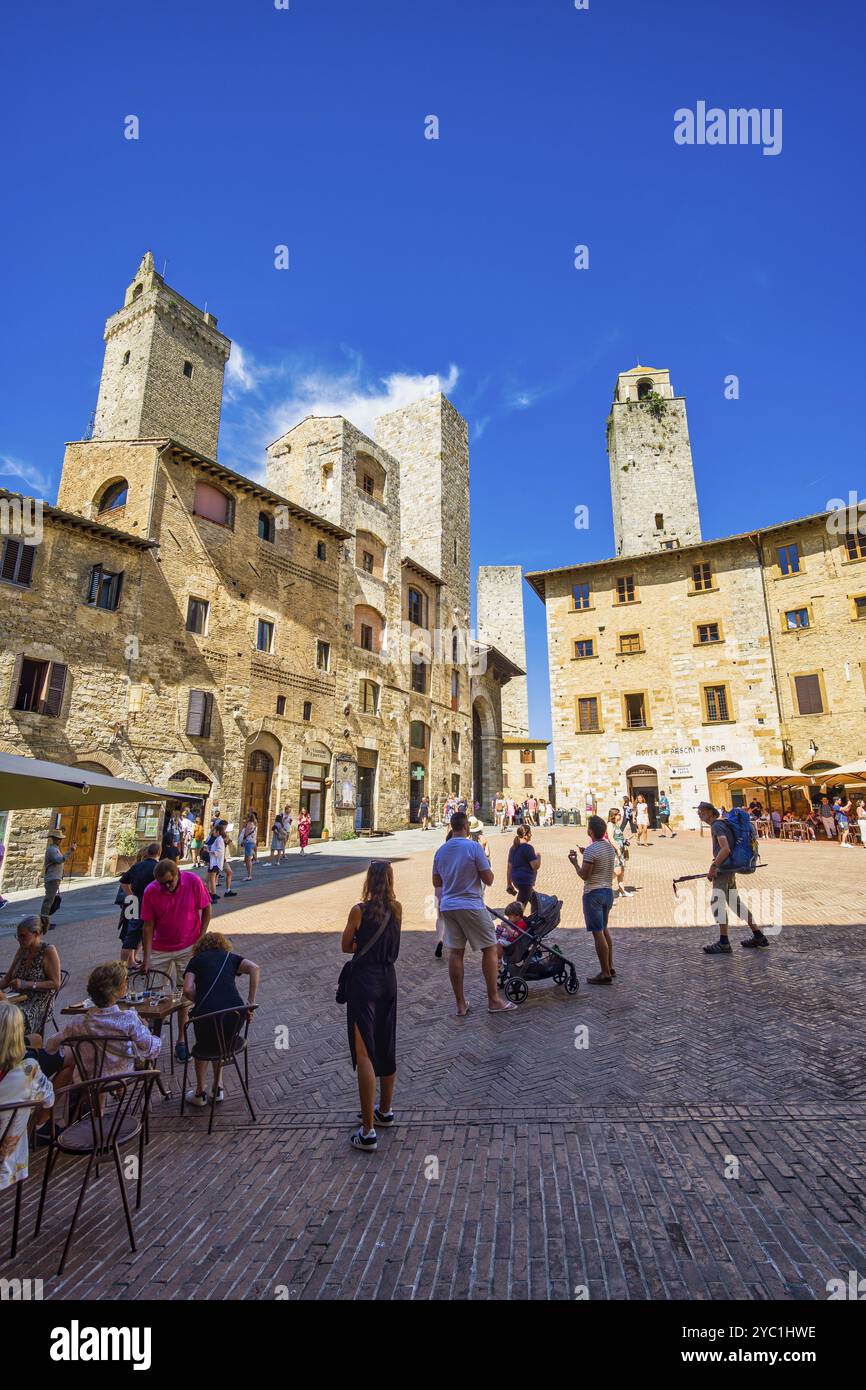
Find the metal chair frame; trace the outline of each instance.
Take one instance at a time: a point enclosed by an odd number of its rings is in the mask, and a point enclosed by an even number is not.
[[[55,1102],[67,1092],[79,1092],[79,1103],[87,1101],[88,1116],[58,1133],[56,1129],[56,1105],[52,1114],[48,1153],[46,1157],[34,1235],[39,1235],[50,1177],[62,1152],[74,1157],[87,1157],[85,1172],[70,1224],[57,1273],[62,1276],[94,1164],[98,1178],[99,1161],[112,1158],[121,1195],[131,1250],[136,1251],[135,1236],[120,1155],[120,1147],[138,1139],[138,1166],[136,1186],[136,1211],[142,1206],[146,1120],[152,1088],[159,1073],[149,1070],[80,1081],[55,1093]],[[84,1139],[87,1119],[91,1125],[89,1139]],[[72,1129],[80,1129],[80,1134],[69,1137]],[[124,1128],[127,1121],[132,1121],[132,1128]]]
[[[22,1101],[0,1103],[0,1154],[2,1152],[19,1112],[26,1109],[31,1112],[26,1126],[28,1145],[32,1136],[29,1131],[33,1128],[36,1110],[42,1107],[44,1102],[38,1100]],[[13,1259],[17,1251],[23,1185],[27,1179],[22,1177],[14,1182],[15,1192],[11,1248],[9,1258]],[[4,1125],[4,1117],[8,1113],[8,1119]]]
[[[250,1015],[257,1005],[243,1004],[189,1018],[184,1027],[184,1040],[189,1055],[184,1067],[181,1095],[181,1116],[185,1111],[187,1078],[190,1061],[194,1061],[193,1050],[189,1045],[188,1031],[191,1026],[206,1021],[212,1023],[217,1033],[218,1055],[199,1056],[196,1060],[220,1064],[224,1067],[230,1063],[234,1065],[253,1121],[257,1119],[249,1094],[249,1061],[248,1034],[251,1020]],[[216,1086],[214,1086],[210,1104],[208,1134],[212,1134],[216,1101]],[[239,1014],[243,1016],[235,1030],[228,1032],[229,1016],[236,1019]],[[238,1054],[242,1051],[244,1059],[244,1070],[242,1075],[238,1062]],[[242,1034],[242,1046],[236,1049],[233,1044]]]

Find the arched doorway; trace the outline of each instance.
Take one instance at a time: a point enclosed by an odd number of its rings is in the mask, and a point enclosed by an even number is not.
[[[473,801],[479,802],[481,818],[490,822],[493,818],[493,800],[501,788],[502,772],[502,743],[497,731],[493,713],[488,701],[479,697],[474,700],[472,710],[472,741]]]
[[[269,828],[269,809],[274,763],[272,758],[261,749],[255,749],[250,753],[245,774],[243,793],[240,817],[242,822],[251,810],[256,813],[258,827],[257,842],[261,843],[267,839]]]
[[[734,773],[742,770],[742,766],[738,763],[730,761],[717,761],[707,767],[708,799],[717,808],[733,806],[741,806],[745,804],[745,789],[733,789],[730,784],[719,779],[729,773]]]
[[[629,793],[631,800],[635,802],[639,794],[643,796],[649,808],[649,820],[651,828],[656,828],[657,823],[656,814],[659,792],[657,771],[649,765],[637,765],[627,770],[626,774]]]
[[[66,832],[64,849],[76,848],[67,863],[65,872],[72,876],[89,876],[92,871],[100,820],[101,805],[95,803],[76,806],[60,806],[54,812],[54,824],[59,824]],[[75,765],[79,770],[96,772],[111,776],[111,770],[97,762],[85,762]]]

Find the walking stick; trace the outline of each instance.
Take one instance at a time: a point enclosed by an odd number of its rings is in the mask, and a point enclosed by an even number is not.
[[[679,883],[707,878],[706,872],[678,877],[672,880],[672,886],[675,897],[678,897],[677,884]],[[768,866],[765,864],[759,864],[755,866],[756,870]]]

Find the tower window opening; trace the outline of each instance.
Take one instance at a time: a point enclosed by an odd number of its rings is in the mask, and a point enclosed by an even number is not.
[[[664,530],[664,517],[662,513],[655,513],[655,526],[656,530]]]
[[[186,378],[191,379],[193,375],[193,364],[189,361],[185,359],[183,366],[183,374]]]
[[[637,384],[637,396],[638,400],[643,400],[650,396],[653,391],[653,382],[648,379],[642,379]]]
[[[134,300],[140,298],[143,292],[143,285],[140,283],[134,287],[132,298]]]
[[[129,364],[130,360],[130,352],[128,349],[124,354],[122,360],[122,365],[125,366]]]

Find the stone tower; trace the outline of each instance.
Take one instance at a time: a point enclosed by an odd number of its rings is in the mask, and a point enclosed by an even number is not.
[[[700,542],[701,536],[695,480],[684,398],[674,396],[668,371],[639,366],[618,376],[607,432],[616,554],[625,556]]]
[[[526,667],[522,572],[520,566],[481,566],[477,571],[477,624],[479,641],[495,647],[525,672]],[[504,738],[529,736],[527,680],[526,675],[512,678],[502,690],[502,733]]]
[[[441,578],[449,590],[454,608],[468,628],[470,613],[469,480],[468,428],[466,422],[444,395],[438,392],[378,418],[375,425],[375,441],[400,461],[401,513],[401,534],[404,553]]]
[[[195,307],[170,288],[155,270],[152,254],[148,250],[127,290],[123,307],[107,320],[104,335],[106,346],[93,431],[94,439],[172,438],[207,457],[216,458],[224,372],[231,342],[216,329],[216,317]]]

